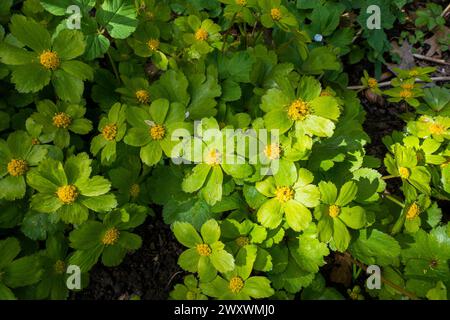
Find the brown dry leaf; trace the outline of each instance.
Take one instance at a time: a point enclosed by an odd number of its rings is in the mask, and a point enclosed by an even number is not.
[[[392,52],[397,54],[401,57],[401,62],[397,65],[392,65],[391,63],[390,67],[398,67],[398,68],[406,70],[414,68],[416,66],[414,57],[412,52],[413,48],[413,46],[408,43],[409,42],[405,40],[402,45],[401,48],[396,41],[391,42],[392,48]]]
[[[330,274],[330,280],[335,283],[340,283],[347,287],[351,286],[352,278],[352,263],[346,256],[338,254],[335,257],[335,265],[332,270]]]
[[[434,58],[440,58],[442,57],[442,53],[441,48],[439,42],[440,39],[447,39],[450,33],[450,28],[449,28],[445,26],[444,27],[439,29],[432,37],[424,41],[424,43],[429,45],[431,47],[430,48],[426,54],[426,56],[431,57],[435,55],[437,52],[437,56]]]

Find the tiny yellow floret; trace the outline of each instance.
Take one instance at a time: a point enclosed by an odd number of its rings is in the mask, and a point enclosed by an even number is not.
[[[278,187],[275,192],[275,197],[279,202],[284,203],[288,202],[288,201],[293,199],[294,195],[294,191],[289,187]]]
[[[49,70],[54,70],[58,69],[60,65],[60,61],[59,57],[57,53],[49,50],[45,50],[39,57],[40,64],[46,69]]]
[[[160,41],[156,39],[150,39],[147,43],[148,48],[152,51],[154,51],[158,50],[160,45]]]
[[[102,130],[102,134],[104,138],[108,141],[113,141],[116,137],[118,128],[116,124],[108,124],[110,125],[106,125]]]
[[[135,183],[137,184],[133,184],[130,188],[129,192],[131,197],[133,198],[137,198],[139,195],[141,190],[139,184]]]
[[[420,213],[420,207],[414,201],[409,207],[406,214],[406,218],[409,220],[411,220],[418,216]]]
[[[236,294],[240,292],[243,288],[244,286],[244,282],[241,277],[236,276],[232,278],[231,278],[229,282],[229,289],[230,289],[232,293]]]
[[[335,218],[340,214],[340,210],[339,206],[332,204],[334,205],[329,206],[328,213],[330,217]]]
[[[7,168],[7,170],[10,175],[16,177],[24,175],[28,170],[28,165],[27,161],[20,159],[13,159],[8,163]]]
[[[310,111],[309,104],[301,99],[298,99],[291,103],[291,104],[288,109],[288,116],[291,120],[296,121],[302,120],[308,115]]]
[[[204,162],[205,160],[205,163],[211,166],[215,166],[220,164],[222,160],[222,156],[220,152],[216,149],[211,149],[206,156]]]
[[[166,131],[163,125],[154,125],[150,127],[149,131],[150,135],[153,140],[161,140],[165,137]]]
[[[398,169],[400,177],[404,179],[408,179],[410,175],[409,169],[404,167],[399,167]]]
[[[77,188],[73,185],[64,185],[66,186],[59,187],[56,193],[59,199],[65,204],[71,204],[75,202],[79,195]]]
[[[211,248],[206,244],[198,244],[196,247],[196,249],[199,255],[202,256],[210,256],[212,252]]]
[[[248,237],[244,236],[237,237],[235,241],[236,243],[239,247],[243,247],[251,243],[250,242],[250,241]]]
[[[150,94],[145,90],[139,90],[135,92],[136,99],[140,102],[138,103],[144,104],[148,104],[150,100]]]
[[[58,128],[61,128],[66,129],[71,125],[72,121],[71,117],[67,114],[64,112],[60,112],[56,114],[55,114],[53,118],[52,119],[53,125]]]
[[[266,146],[264,150],[264,154],[268,159],[273,160],[279,159],[281,154],[281,149],[279,144],[273,143],[271,144]]]
[[[205,29],[201,28],[200,28],[196,31],[195,36],[196,40],[202,41],[206,41],[207,40],[209,35],[207,31]]]
[[[273,20],[278,21],[282,19],[282,14],[280,9],[278,8],[272,8],[271,11],[271,16]]]
[[[102,241],[103,244],[106,245],[113,245],[118,241],[120,234],[119,230],[117,228],[113,227],[109,229],[108,229],[103,236]]]

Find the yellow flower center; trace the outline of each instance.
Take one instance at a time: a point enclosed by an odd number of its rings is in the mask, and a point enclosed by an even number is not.
[[[244,236],[242,236],[238,237],[235,241],[236,243],[239,247],[243,247],[249,244],[250,242],[249,238]]]
[[[55,114],[55,115],[52,119],[54,127],[55,126],[58,128],[62,128],[66,129],[67,128],[71,125],[72,121],[71,117],[67,114],[63,112],[62,112]]]
[[[414,89],[414,84],[403,84],[402,83],[401,88],[408,91]]]
[[[39,139],[35,138],[32,138],[32,145],[40,145],[40,143]]]
[[[291,104],[288,109],[288,115],[290,119],[296,121],[303,120],[309,113],[309,107],[308,103],[300,99],[298,99],[291,103]]]
[[[151,51],[155,51],[159,49],[160,43],[160,41],[156,39],[150,39],[147,43],[147,45]]]
[[[106,245],[112,245],[116,243],[119,238],[120,234],[119,230],[117,228],[113,227],[109,229],[108,229],[103,236],[102,241],[103,244]]]
[[[139,90],[135,92],[136,99],[140,102],[138,103],[144,104],[148,104],[150,100],[150,94],[145,90]]]
[[[274,8],[272,9],[271,10],[271,16],[273,20],[278,21],[282,18],[282,14],[280,9],[278,8]]]
[[[289,200],[293,199],[294,195],[294,191],[291,188],[287,187],[278,187],[275,192],[275,196],[278,201],[282,203],[288,202]]]
[[[329,205],[328,213],[330,217],[335,218],[339,215],[340,211],[340,208],[336,205],[331,205],[330,207]]]
[[[404,167],[399,167],[399,169],[398,169],[400,177],[404,179],[408,179],[410,175],[409,169]]]
[[[415,203],[411,204],[407,211],[406,216],[407,219],[410,220],[411,220],[418,216],[420,212],[420,207],[414,202]]]
[[[47,50],[45,50],[39,57],[40,64],[46,69],[49,70],[55,70],[59,68],[60,64],[60,60],[57,53]]]
[[[229,289],[230,289],[232,293],[236,294],[240,292],[243,288],[244,286],[244,282],[241,277],[236,276],[232,278],[231,279],[229,283]]]
[[[413,70],[409,72],[409,76],[412,77],[416,77],[420,74],[419,73],[417,70]]]
[[[137,198],[139,196],[140,192],[140,188],[139,184],[133,184],[130,188],[129,192],[131,197],[133,198]]]
[[[195,292],[191,291],[188,291],[186,295],[186,299],[189,300],[196,300],[196,296],[197,296]]]
[[[279,145],[279,144],[274,143],[269,145],[268,145],[265,147],[264,152],[265,156],[271,160],[275,160],[280,158],[281,153],[281,149]]]
[[[434,123],[430,125],[429,130],[431,134],[438,135],[442,135],[445,131],[444,125],[443,127],[442,125],[435,123]]]
[[[205,158],[205,163],[211,166],[219,165],[221,162],[221,154],[217,149],[213,149],[209,151]]]
[[[206,244],[198,244],[196,247],[196,249],[199,255],[202,256],[210,256],[212,252],[211,248]]]
[[[146,15],[149,20],[153,20],[155,18],[155,14],[153,12],[149,11],[145,13],[147,14]]]
[[[8,173],[12,176],[16,177],[24,175],[28,170],[28,164],[25,160],[19,159],[13,159],[8,163],[7,167]]]
[[[326,90],[325,90],[321,92],[320,96],[323,96],[321,97],[326,96],[332,96],[332,93]]]
[[[450,158],[448,159],[443,163],[439,166],[442,168],[443,168],[447,167],[450,163]]]
[[[58,260],[54,265],[54,269],[57,274],[63,274],[65,272],[66,268],[65,262],[61,260]]]
[[[236,4],[240,6],[244,6],[247,5],[247,0],[236,0]]]
[[[203,41],[207,40],[209,35],[208,36],[208,32],[205,29],[201,28],[196,31],[195,36],[196,40]]]
[[[79,194],[76,187],[73,185],[64,185],[66,186],[59,187],[56,193],[59,199],[65,204],[70,204],[74,203],[77,198]]]
[[[152,125],[149,130],[151,138],[154,140],[162,140],[164,137],[166,132],[164,126],[160,125]]]
[[[116,137],[118,128],[116,124],[111,124],[105,126],[102,131],[102,134],[105,139],[109,141],[113,141]]]
[[[412,96],[412,92],[409,90],[404,90],[400,92],[400,97],[405,99],[413,97]]]
[[[378,86],[378,82],[377,80],[373,78],[369,78],[368,81],[368,86],[371,88],[376,88]]]

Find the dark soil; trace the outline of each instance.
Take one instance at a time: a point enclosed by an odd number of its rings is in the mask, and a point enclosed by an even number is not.
[[[128,255],[120,266],[113,268],[108,268],[98,263],[90,272],[90,284],[86,289],[72,297],[73,299],[90,300],[115,300],[119,299],[124,300],[130,299],[134,294],[145,300],[166,300],[175,283],[180,282],[184,274],[177,264],[178,256],[182,253],[183,249],[181,245],[177,242],[172,233],[169,226],[164,223],[159,216],[156,218],[149,218],[145,224],[135,230],[143,239],[143,246],[137,251]]]

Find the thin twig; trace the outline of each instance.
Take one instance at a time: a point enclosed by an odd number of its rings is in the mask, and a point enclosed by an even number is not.
[[[418,54],[413,54],[414,57],[418,59],[427,61],[432,62],[439,64],[450,65],[450,63],[446,62],[445,60],[439,59],[434,58]]]
[[[432,82],[445,82],[450,81],[450,77],[448,76],[446,77],[433,77],[431,78]],[[352,90],[359,90],[367,88],[359,84],[359,86],[351,86],[347,87],[347,89]],[[391,81],[386,81],[388,82],[382,82],[378,84],[378,88],[391,86]],[[419,79],[416,79],[416,82],[426,82]]]
[[[394,283],[387,279],[382,276],[380,276],[380,280],[385,284],[391,287],[397,291],[405,296],[406,296],[412,300],[419,300],[419,298],[413,293],[408,291],[404,288]],[[364,264],[354,259],[350,254],[350,253],[346,252],[346,255],[352,263],[356,265],[365,271],[367,270],[367,266]]]
[[[443,11],[441,14],[442,17],[444,17],[449,10],[450,12],[450,3]]]

